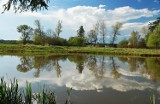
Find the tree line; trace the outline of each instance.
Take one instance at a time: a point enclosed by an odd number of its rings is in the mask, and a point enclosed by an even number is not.
[[[83,46],[87,45],[100,46],[109,46],[123,48],[160,48],[160,28],[159,24],[160,22],[160,18],[157,18],[156,20],[148,24],[148,26],[142,27],[140,32],[133,30],[130,35],[129,39],[125,39],[121,40],[117,45],[116,40],[120,34],[120,29],[122,28],[123,24],[119,22],[115,23],[112,27],[112,33],[110,34],[107,33],[107,26],[105,22],[106,21],[101,20],[97,21],[97,23],[93,25],[93,26],[86,34],[84,27],[82,26],[81,25],[77,31],[77,35],[73,37],[71,37],[67,40],[61,37],[60,36],[60,35],[62,31],[62,21],[60,20],[58,21],[55,30],[49,29],[45,31],[44,31],[43,27],[39,19],[34,21],[35,27],[34,29],[31,27],[27,25],[21,25],[17,27],[17,30],[20,34],[21,32],[21,40],[23,44],[32,43],[36,44],[37,45],[47,45],[72,46]],[[110,39],[106,44],[106,38],[107,36],[111,38]]]
[[[17,27],[17,31],[21,34],[21,37],[20,38],[23,44],[32,43],[36,44],[37,45],[58,45],[62,46],[66,45],[73,46],[83,46],[88,44],[90,45],[94,45],[94,46],[99,44],[100,42],[100,40],[102,40],[101,44],[105,45],[106,43],[107,28],[106,25],[105,21],[101,20],[97,21],[97,22],[89,32],[86,33],[83,26],[80,26],[78,30],[77,31],[77,35],[73,37],[71,37],[67,40],[61,37],[60,36],[60,35],[62,31],[62,21],[60,20],[58,21],[55,30],[49,29],[45,31],[44,31],[43,27],[39,19],[34,21],[35,27],[34,29],[26,24],[20,25]],[[122,23],[118,22],[116,24],[112,26],[113,30],[113,34],[111,37],[111,45],[114,46],[116,40],[118,35],[120,35],[120,30],[122,26]]]
[[[149,23],[148,26],[142,27],[140,32],[133,30],[131,33],[131,35],[129,39],[127,40],[125,39],[120,41],[118,45],[116,46],[126,48],[126,47],[133,48],[160,48],[160,17],[158,18],[154,21]]]

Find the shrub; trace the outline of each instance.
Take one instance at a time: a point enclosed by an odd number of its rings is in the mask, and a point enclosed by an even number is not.
[[[71,46],[84,46],[85,40],[83,37],[70,37],[68,41],[68,44]]]
[[[128,41],[126,40],[122,40],[118,43],[117,47],[121,48],[125,48],[128,47]]]

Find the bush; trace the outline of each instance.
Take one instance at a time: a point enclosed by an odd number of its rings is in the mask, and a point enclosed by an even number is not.
[[[48,44],[51,45],[65,46],[69,45],[68,44],[66,39],[53,37],[52,39],[51,37],[46,40],[48,40]]]
[[[71,46],[84,46],[85,40],[83,37],[70,37],[68,41],[68,44]]]
[[[117,47],[120,48],[127,48],[128,46],[128,41],[126,40],[122,40],[118,43]]]

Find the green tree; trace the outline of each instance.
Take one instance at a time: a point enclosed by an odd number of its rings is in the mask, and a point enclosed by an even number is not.
[[[111,45],[114,46],[114,43],[118,35],[120,35],[120,30],[122,27],[122,23],[118,22],[116,24],[112,26],[113,32],[113,34],[111,36]]]
[[[149,28],[148,28],[150,32],[153,32],[156,28],[156,27],[160,26],[160,18],[159,16],[156,20],[150,23],[149,24]]]
[[[147,46],[153,48],[160,48],[160,26],[156,28],[153,32],[153,33],[150,34],[147,42]]]
[[[138,46],[138,44],[140,36],[138,32],[136,31],[132,31],[131,34],[131,36],[129,40],[129,46],[133,48],[139,47]]]
[[[32,35],[32,32],[33,30],[30,26],[26,25],[21,25],[17,27],[17,30],[20,34],[21,32],[21,38],[24,45],[25,43],[26,45],[27,41],[29,41]]]
[[[78,30],[77,31],[77,36],[80,37],[84,37],[85,33],[85,31],[83,27],[84,26],[80,26]]]
[[[51,0],[8,0],[7,3],[6,3],[3,5],[4,11],[9,11],[11,8],[12,6],[15,12],[20,11],[21,12],[29,10],[34,11],[40,10],[43,9],[47,9],[48,7],[48,2]]]
[[[57,26],[55,30],[55,32],[57,36],[58,39],[59,37],[59,36],[62,31],[62,21],[59,20],[57,24]]]

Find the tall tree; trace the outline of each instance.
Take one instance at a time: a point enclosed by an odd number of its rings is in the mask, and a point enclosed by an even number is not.
[[[105,21],[100,21],[99,24],[99,31],[102,37],[102,41],[104,45],[105,43],[106,34],[106,30],[107,30]]]
[[[4,11],[9,11],[12,6],[15,12],[20,11],[21,12],[29,10],[34,11],[40,10],[43,9],[47,9],[48,8],[48,4],[50,0],[8,0],[7,3],[6,3],[3,5]]]
[[[59,20],[57,24],[57,26],[55,30],[57,37],[58,39],[59,37],[59,36],[62,31],[62,21]]]
[[[40,20],[36,20],[34,21],[35,23],[36,28],[34,30],[34,34],[36,35],[40,35],[40,36],[44,35],[43,28],[40,22]]]
[[[120,35],[120,30],[122,27],[122,23],[118,22],[116,24],[112,26],[113,32],[112,36],[111,37],[111,45],[113,46],[117,37],[117,35]]]
[[[35,20],[35,24],[36,28],[34,30],[34,36],[35,34],[34,39],[35,44],[39,44],[44,45],[45,43],[45,34],[43,30],[43,28],[40,22],[40,20]]]
[[[21,25],[17,27],[17,30],[20,34],[21,32],[21,37],[23,44],[26,44],[28,40],[29,41],[30,40],[32,33],[33,30],[30,26],[26,25]]]
[[[136,31],[132,31],[131,34],[131,38],[130,36],[129,43],[130,47],[136,48],[137,46],[138,48],[138,42],[140,38],[140,36],[138,32]]]
[[[83,27],[84,26],[80,26],[78,30],[77,31],[77,36],[80,37],[84,37],[85,31]]]
[[[91,29],[88,33],[88,42],[91,44],[96,44],[97,40],[97,38],[96,31],[93,29]]]

